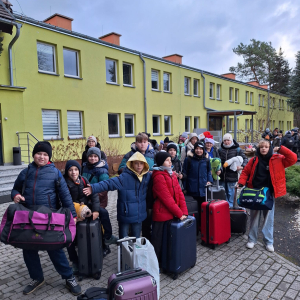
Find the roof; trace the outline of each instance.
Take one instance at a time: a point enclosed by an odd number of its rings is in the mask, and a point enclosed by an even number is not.
[[[8,21],[15,21],[15,17],[14,16],[6,7],[4,3],[0,0],[0,31],[2,31],[6,33],[12,34],[13,25],[7,23],[2,21],[1,23],[1,19]]]
[[[67,19],[71,21],[73,21],[73,19],[69,17],[56,13],[52,15],[44,20],[43,22],[45,22],[55,17],[56,16],[57,16]]]
[[[207,111],[207,113],[211,116],[233,116],[235,113],[238,117],[238,115],[253,115],[257,113],[256,111],[252,111],[238,110],[225,110],[223,111]]]
[[[112,33],[109,33],[99,37],[99,39],[112,35],[122,36],[122,35],[115,32],[110,32]]]

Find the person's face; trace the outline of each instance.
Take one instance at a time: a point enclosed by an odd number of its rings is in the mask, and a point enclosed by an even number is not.
[[[205,144],[206,149],[211,149],[213,145],[211,144],[213,143],[207,142]]]
[[[190,140],[192,145],[194,145],[197,141],[198,140],[197,137],[192,137],[191,140]]]
[[[263,143],[260,147],[260,152],[263,156],[267,154],[268,152],[270,147],[269,143]]]
[[[73,167],[69,168],[68,173],[69,178],[71,178],[74,182],[78,179],[79,173],[79,171],[77,167],[75,166],[71,166]]]
[[[194,149],[196,155],[201,156],[203,153],[203,148],[199,147],[195,148],[197,149]]]
[[[282,138],[282,134],[280,133],[278,133],[278,137],[281,138]]]
[[[89,148],[97,146],[96,145],[96,144],[94,140],[88,140],[87,144]]]
[[[168,152],[171,156],[173,159],[176,155],[177,154],[175,149],[174,148],[170,148]]]
[[[88,156],[88,162],[91,164],[93,164],[99,161],[99,157],[95,154],[92,154]]]
[[[145,163],[141,161],[133,161],[132,164],[132,166],[136,173],[137,171],[138,175],[139,173],[140,175],[143,170],[145,165]]]
[[[47,153],[45,152],[37,152],[34,156],[34,161],[38,167],[45,166],[49,161],[49,157]]]
[[[168,167],[168,168],[172,167],[171,157],[169,157],[164,161],[163,165],[164,167]]]
[[[143,140],[140,142],[135,141],[137,142],[135,142],[136,146],[140,152],[145,152],[147,150],[148,144],[149,146],[148,140]]]
[[[231,144],[231,140],[225,140],[222,142],[226,145],[230,145]]]

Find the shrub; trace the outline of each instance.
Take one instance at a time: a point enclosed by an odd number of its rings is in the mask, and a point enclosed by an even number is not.
[[[286,184],[287,192],[292,195],[294,195],[300,197],[300,166],[296,165],[293,165],[285,170],[286,178]]]

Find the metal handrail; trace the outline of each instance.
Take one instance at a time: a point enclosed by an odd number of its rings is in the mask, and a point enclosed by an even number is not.
[[[30,132],[16,132],[16,133],[18,137],[18,144],[20,148],[22,147],[20,146],[25,146],[26,149],[23,150],[21,149],[21,159],[22,157],[22,151],[24,152],[25,150],[27,153],[27,155],[23,155],[23,156],[27,157],[28,161],[28,165],[30,163],[31,151],[32,148],[33,150],[35,143],[40,141]],[[20,143],[21,140],[25,140],[28,142],[26,143]],[[20,135],[26,135],[26,137],[20,137]]]

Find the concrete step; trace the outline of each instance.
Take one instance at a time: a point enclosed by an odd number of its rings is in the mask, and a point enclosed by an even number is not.
[[[0,187],[2,183],[3,182],[9,180],[13,180],[15,181],[20,173],[21,172],[17,171],[12,173],[6,174],[0,174]]]
[[[10,187],[14,185],[15,179],[11,179],[9,180],[1,181],[0,184],[0,189],[3,188]]]
[[[17,173],[19,174],[22,170],[28,167],[29,166],[25,164],[23,165],[15,166],[11,165],[7,166],[0,166],[0,176],[3,175],[15,174],[14,175]]]
[[[13,183],[11,186],[7,186],[3,188],[0,188],[0,196],[9,195],[11,194],[11,190],[13,189]]]

